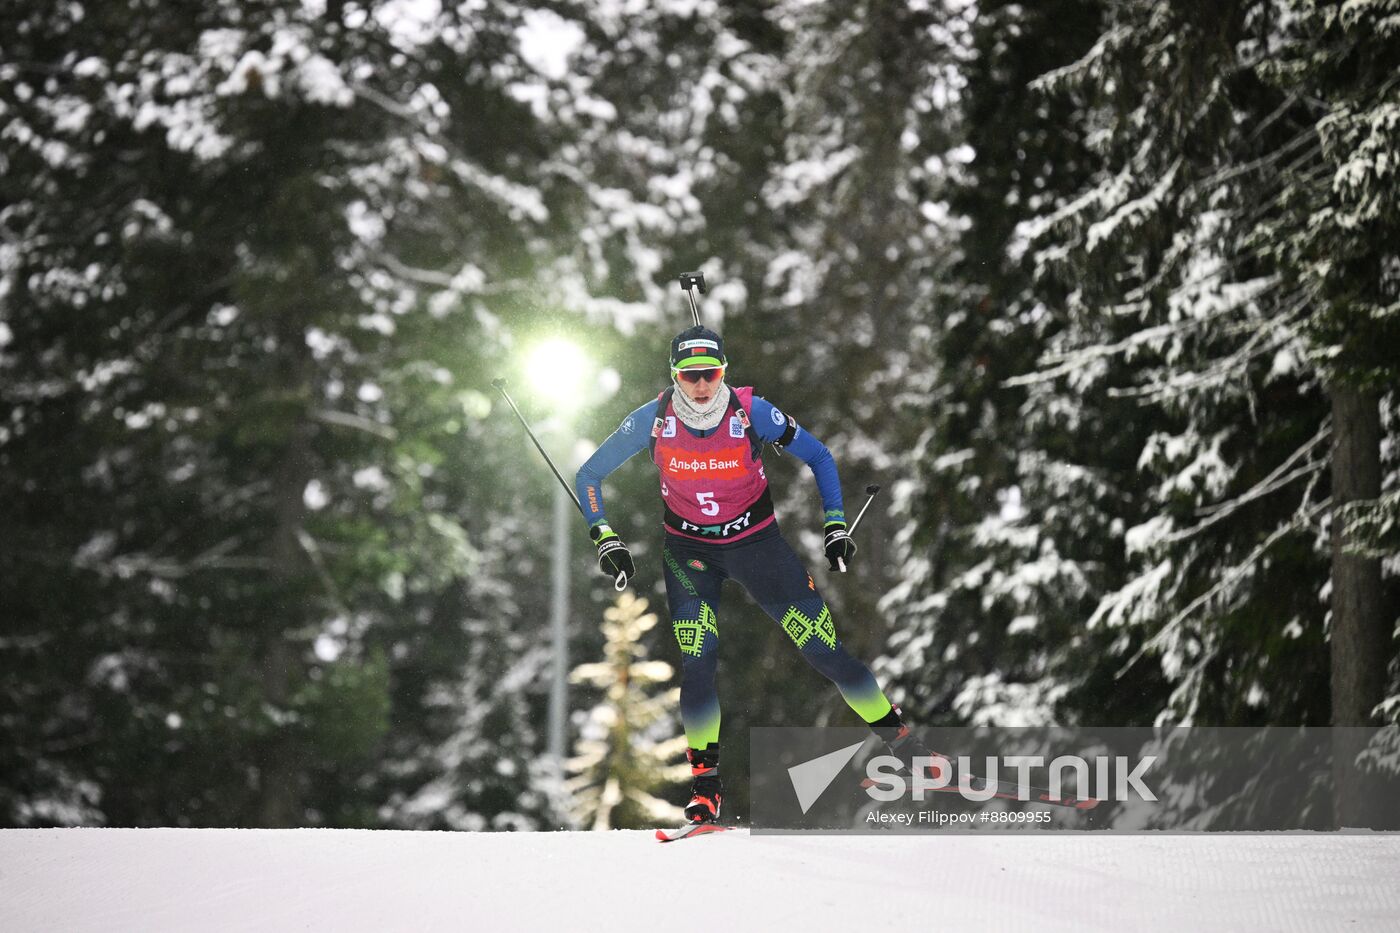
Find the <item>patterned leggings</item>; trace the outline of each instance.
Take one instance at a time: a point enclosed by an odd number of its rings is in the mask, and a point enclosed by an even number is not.
[[[720,709],[715,683],[718,641],[717,617],[722,585],[727,578],[739,582],[769,616],[779,623],[812,667],[832,681],[848,704],[867,723],[875,723],[890,714],[891,705],[868,668],[848,653],[836,635],[829,609],[803,565],[775,525],[737,543],[726,545],[712,544],[667,534],[662,551],[669,608],[675,637],[682,654],[681,713],[689,745],[700,750],[719,739]]]

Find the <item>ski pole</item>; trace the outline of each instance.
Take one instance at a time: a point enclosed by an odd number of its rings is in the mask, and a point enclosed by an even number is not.
[[[701,323],[698,303],[695,294],[697,287],[700,294],[705,294],[707,290],[704,276],[702,272],[690,272],[679,275],[679,283],[689,298],[694,325],[698,327]]]
[[[505,399],[526,431],[533,444],[549,466],[555,477],[564,489],[570,500],[574,503],[580,514],[587,521],[587,516],[580,502],[538,440],[531,427],[506,390],[504,379],[497,378],[492,381],[492,386],[498,390]],[[620,592],[625,589],[627,582],[626,572],[618,572],[614,582],[615,590]]]
[[[877,484],[871,484],[866,487],[865,491],[868,497],[854,521],[848,530],[848,535],[852,535],[859,524],[863,516],[881,487]]]
[[[852,523],[847,532],[848,536],[852,535],[859,524],[863,516],[881,487],[877,484],[871,484],[866,487],[865,491],[868,497],[866,501],[863,505],[856,518]],[[844,559],[838,558],[838,565],[842,573],[845,572]]]

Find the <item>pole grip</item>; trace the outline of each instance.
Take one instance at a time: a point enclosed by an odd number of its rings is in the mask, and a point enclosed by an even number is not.
[[[683,272],[678,276],[679,282],[689,299],[692,313],[693,324],[698,327],[701,323],[698,302],[695,293],[697,288],[700,294],[708,292],[703,272]]]

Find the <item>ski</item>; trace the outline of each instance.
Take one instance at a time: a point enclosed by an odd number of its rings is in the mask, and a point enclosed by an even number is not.
[[[702,835],[726,831],[731,828],[713,823],[699,822],[685,825],[678,829],[673,831],[657,829],[655,835],[657,841],[663,843],[671,842]]]

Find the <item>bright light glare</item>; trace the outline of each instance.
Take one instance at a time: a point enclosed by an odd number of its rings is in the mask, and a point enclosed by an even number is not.
[[[585,404],[592,391],[593,365],[582,349],[572,342],[561,338],[552,338],[534,346],[526,356],[525,369],[535,395],[551,404],[556,412],[575,412]]]

